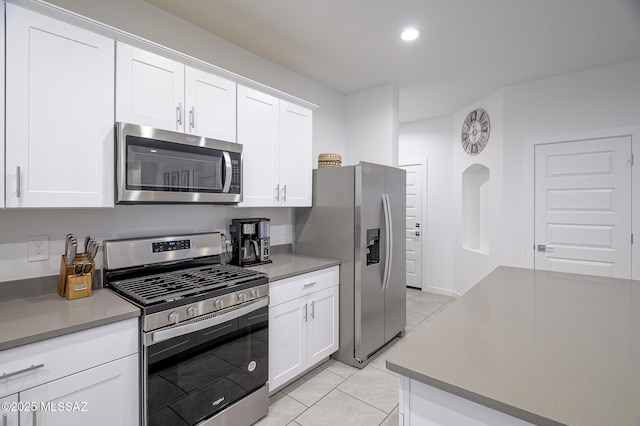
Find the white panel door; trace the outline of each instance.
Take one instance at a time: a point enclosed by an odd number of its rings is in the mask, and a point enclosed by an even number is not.
[[[405,230],[406,238],[406,286],[422,289],[422,235],[423,231],[422,212],[422,193],[423,165],[406,165],[400,167],[406,170],[406,226]]]
[[[312,150],[312,110],[280,100],[280,173],[281,197],[282,205],[293,207],[310,207],[312,203],[312,171],[313,167]]]
[[[236,83],[206,72],[186,66],[185,74],[185,86],[186,132],[197,135],[230,142],[236,142]]]
[[[535,268],[556,271],[631,279],[631,137],[617,137],[612,138],[539,145],[535,147]]]
[[[116,121],[143,125],[166,130],[183,132],[185,128],[184,81],[184,65],[180,63],[169,59],[119,42],[116,51]]]
[[[6,15],[6,200],[7,207],[100,207],[113,206],[114,41],[107,38],[7,3]]]
[[[274,97],[243,86],[238,86],[238,98],[237,102],[238,112],[238,143],[243,144],[243,202],[239,203],[239,207],[249,207],[256,206],[263,207],[280,205],[279,165],[279,100]]]

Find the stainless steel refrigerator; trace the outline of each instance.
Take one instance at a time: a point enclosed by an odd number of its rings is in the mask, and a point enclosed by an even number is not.
[[[362,162],[358,165],[313,170],[313,208],[296,209],[296,228],[295,253],[305,254],[341,260],[340,270],[339,313],[339,349],[333,356],[344,363],[361,368],[366,365],[370,356],[404,330],[406,325],[406,269],[405,234],[406,206],[406,178],[404,169]]]

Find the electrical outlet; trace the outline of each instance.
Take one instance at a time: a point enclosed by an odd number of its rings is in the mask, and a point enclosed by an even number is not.
[[[28,236],[27,241],[27,249],[28,247],[27,259],[29,262],[38,261],[48,260],[50,255],[49,250],[49,235],[42,235],[40,236]]]

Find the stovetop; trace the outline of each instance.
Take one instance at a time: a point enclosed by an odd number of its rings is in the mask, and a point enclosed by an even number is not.
[[[235,287],[257,280],[264,281],[265,274],[235,266],[220,264],[216,265],[209,265],[171,271],[157,274],[145,275],[133,278],[109,282],[109,286],[136,302],[144,306],[165,302],[169,302],[212,291],[226,288],[230,291]]]

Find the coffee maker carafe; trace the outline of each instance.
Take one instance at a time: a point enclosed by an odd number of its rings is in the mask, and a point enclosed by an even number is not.
[[[267,263],[271,263],[270,256],[270,219],[266,218],[251,218],[249,219],[233,219],[230,228],[232,244],[232,256],[231,263],[240,266],[246,266]]]

